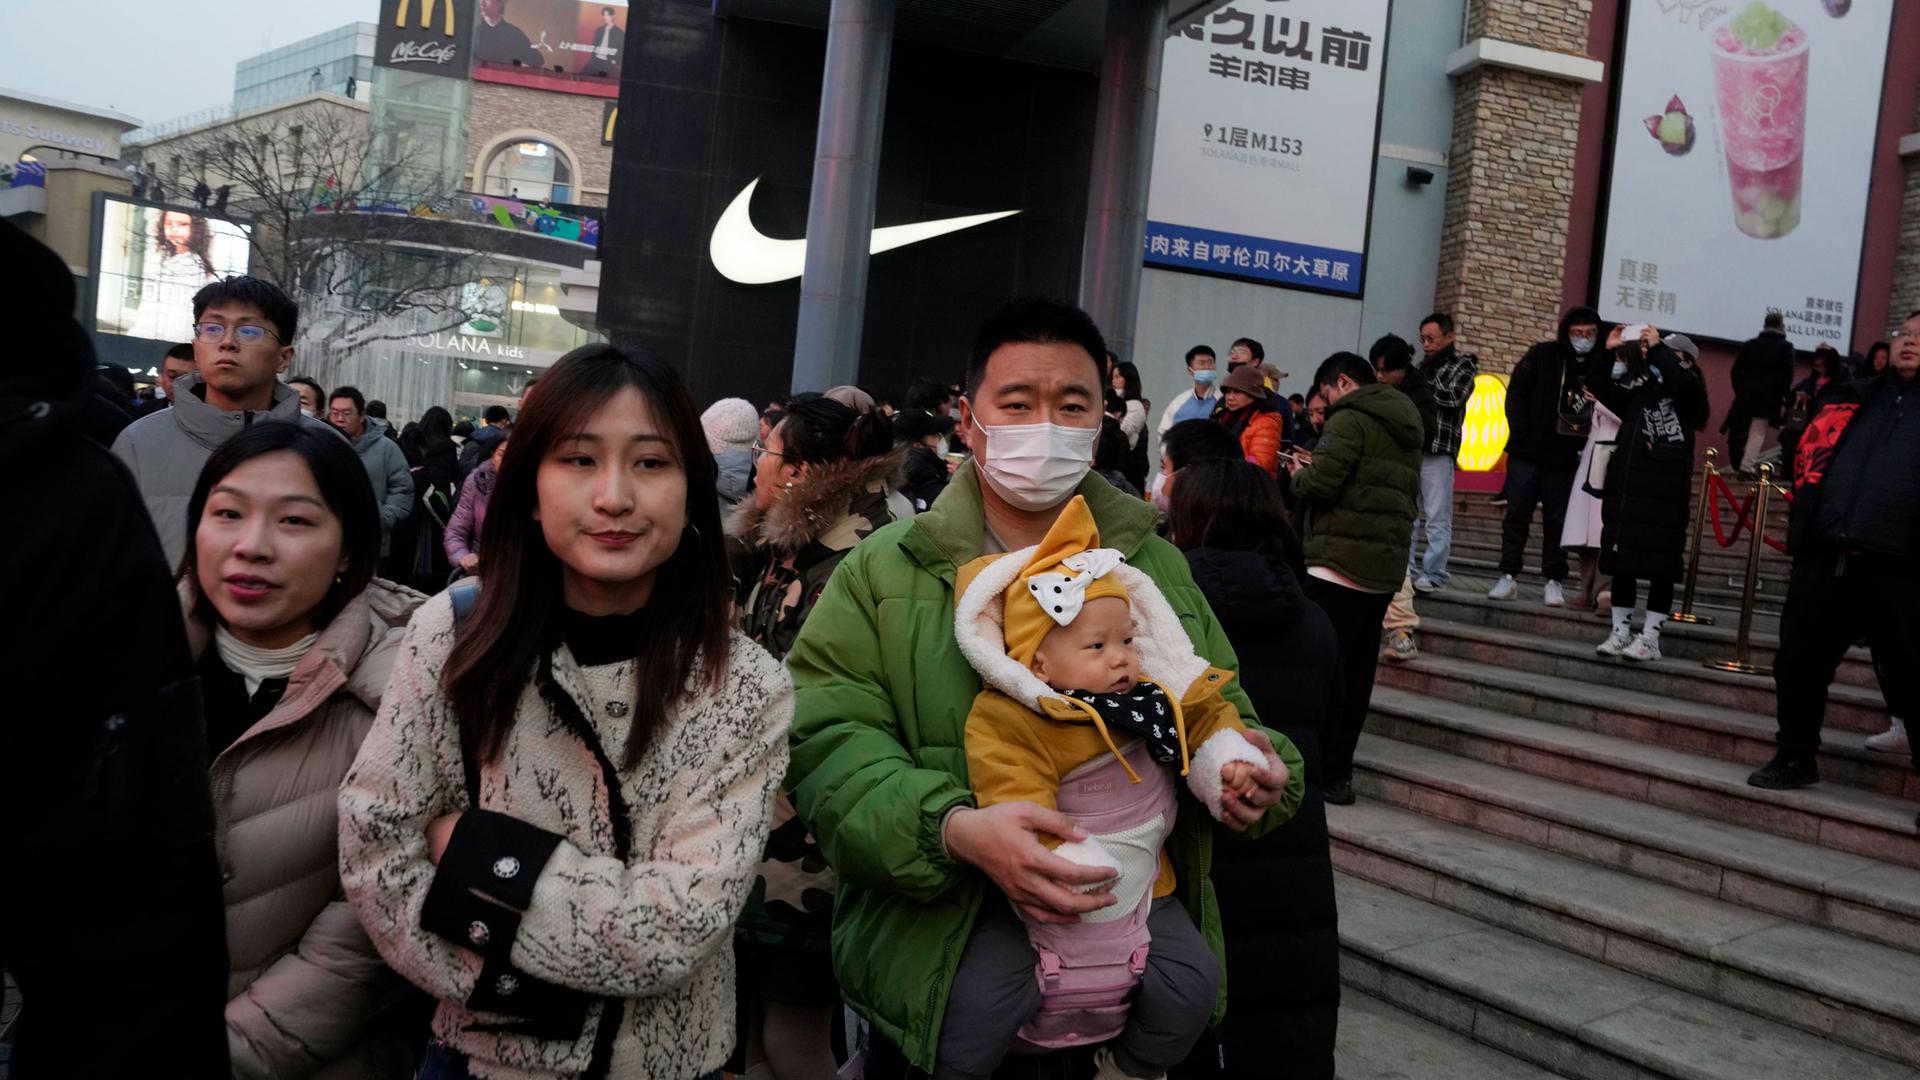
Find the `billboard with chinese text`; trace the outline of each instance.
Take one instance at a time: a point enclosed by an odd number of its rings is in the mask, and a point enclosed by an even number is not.
[[[1851,341],[1865,217],[1893,0],[1767,0],[1677,4],[1638,0],[1630,5],[1619,81],[1602,260],[1596,276],[1596,305],[1605,318],[1729,340],[1752,337],[1769,309],[1784,313],[1788,337],[1803,349],[1828,341],[1846,353]]]
[[[1164,50],[1145,251],[1146,264],[1359,297],[1363,289],[1381,92],[1387,52],[1390,0],[1293,0],[1283,5],[1239,0],[1169,34]]]
[[[183,207],[146,205],[103,195],[99,223],[99,243],[94,254],[95,324],[99,331],[170,342],[186,342],[191,336],[193,295],[204,285],[229,275],[246,274],[249,264],[250,226]]]

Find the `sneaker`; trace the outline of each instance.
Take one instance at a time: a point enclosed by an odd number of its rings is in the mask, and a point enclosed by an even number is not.
[[[1380,654],[1382,659],[1401,661],[1409,661],[1418,657],[1419,651],[1411,630],[1397,629],[1388,633]]]
[[[1595,651],[1600,655],[1611,657],[1620,657],[1634,639],[1628,630],[1624,628],[1616,628],[1606,640],[1596,647]]]
[[[1415,579],[1413,583],[1413,588],[1417,593],[1426,594],[1438,593],[1445,588],[1444,584],[1435,581],[1430,578],[1422,576]]]
[[[1633,638],[1618,654],[1629,661],[1641,662],[1662,660],[1662,656],[1657,640],[1652,640],[1643,634]]]
[[[1499,601],[1510,601],[1517,598],[1517,583],[1512,575],[1503,575],[1487,594],[1488,599]]]
[[[1778,752],[1768,764],[1750,775],[1748,779],[1749,785],[1770,790],[1788,790],[1807,786],[1819,782],[1820,776],[1817,764],[1811,756],[1802,758],[1790,758],[1783,752]]]
[[[1887,731],[1869,737],[1864,741],[1867,748],[1878,751],[1892,753],[1907,753],[1910,748],[1909,737],[1900,718],[1892,718],[1890,726]]]
[[[1566,606],[1566,602],[1562,585],[1557,581],[1548,581],[1544,586],[1545,606],[1557,608]]]
[[[1496,493],[1490,497],[1488,501],[1490,505],[1498,507],[1504,507],[1508,505],[1508,499],[1504,491]]]
[[[1327,804],[1340,806],[1353,805],[1357,800],[1350,780],[1330,782],[1325,788],[1323,796],[1324,800]]]

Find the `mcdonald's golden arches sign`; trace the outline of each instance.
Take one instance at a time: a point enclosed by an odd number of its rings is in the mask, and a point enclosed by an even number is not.
[[[475,0],[382,0],[375,47],[375,63],[380,66],[460,79],[469,77]]]

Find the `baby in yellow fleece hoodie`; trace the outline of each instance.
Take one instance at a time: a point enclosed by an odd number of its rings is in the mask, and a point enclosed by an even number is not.
[[[1116,904],[1062,927],[1021,926],[1005,903],[988,903],[970,936],[950,997],[936,1077],[988,1076],[1017,1039],[1044,1048],[1118,1038],[1098,1057],[1101,1078],[1160,1076],[1186,1055],[1208,1020],[1219,973],[1191,917],[1173,896],[1176,881],[1163,844],[1173,827],[1177,776],[1218,821],[1227,800],[1251,796],[1264,756],[1244,738],[1245,724],[1221,692],[1233,675],[1198,658],[1184,627],[1148,575],[1126,565],[1119,552],[1103,548],[1084,500],[1075,497],[1037,548],[970,562],[957,576],[956,638],[986,685],[973,703],[964,732],[970,779],[979,807],[1024,800],[1073,816],[1084,806],[1092,816],[1075,818],[1090,835],[1085,841],[1050,844],[1063,859],[1113,869]],[[1099,969],[1103,965],[1138,978],[1138,987],[1103,1002],[1093,991],[1072,993],[1074,968]],[[1116,979],[1081,978],[1078,985],[1114,984]]]

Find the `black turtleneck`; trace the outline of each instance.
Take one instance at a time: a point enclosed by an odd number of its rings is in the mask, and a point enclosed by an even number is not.
[[[558,639],[567,645],[576,662],[585,667],[599,666],[635,659],[643,647],[648,625],[646,607],[629,614],[598,616],[587,615],[565,606],[559,616]]]

